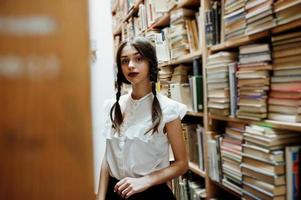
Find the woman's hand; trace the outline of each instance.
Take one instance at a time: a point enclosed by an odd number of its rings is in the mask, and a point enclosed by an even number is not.
[[[151,187],[150,179],[146,177],[136,178],[130,178],[128,177],[121,180],[115,185],[114,190],[116,193],[117,191],[119,195],[126,199],[133,195],[133,194],[138,193],[144,191],[150,187]]]

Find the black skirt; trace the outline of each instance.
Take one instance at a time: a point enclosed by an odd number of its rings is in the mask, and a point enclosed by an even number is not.
[[[142,191],[144,192],[134,194],[126,200],[176,200],[176,199],[171,190],[167,185],[168,184],[159,184],[161,185],[156,185],[147,189],[148,190]],[[107,191],[106,196],[106,200],[121,200],[125,199],[123,198],[116,192],[114,192],[114,187],[118,181],[118,180],[112,177],[110,177]]]

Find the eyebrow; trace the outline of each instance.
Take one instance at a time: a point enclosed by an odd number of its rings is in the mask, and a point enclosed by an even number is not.
[[[141,53],[137,52],[132,55],[141,55],[139,54]],[[126,57],[128,57],[128,55],[122,55],[121,58]]]

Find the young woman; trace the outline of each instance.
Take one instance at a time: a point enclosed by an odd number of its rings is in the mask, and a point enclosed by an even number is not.
[[[186,112],[186,106],[157,93],[156,88],[157,77],[158,71],[156,53],[154,47],[145,38],[136,38],[131,41],[126,41],[121,44],[117,52],[117,90],[116,99],[105,102],[105,114],[107,117],[104,130],[104,134],[106,138],[106,150],[101,169],[99,185],[99,189],[96,200],[115,200],[119,199],[142,200],[174,200],[175,198],[166,182],[186,172],[188,168],[188,161],[182,134],[181,121]],[[132,85],[132,94],[121,96],[120,91],[123,83]],[[171,165],[169,161],[169,144],[171,145],[175,160]]]

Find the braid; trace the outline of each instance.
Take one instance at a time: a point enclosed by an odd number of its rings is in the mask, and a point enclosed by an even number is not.
[[[121,90],[122,82],[120,80],[119,76],[117,76],[117,86],[116,101],[112,107],[110,111],[110,116],[113,126],[118,133],[120,133],[120,125],[121,125],[123,121],[123,117],[122,115],[120,106],[119,101],[121,94]],[[114,119],[113,116],[113,110],[114,112]]]
[[[158,101],[156,89],[156,83],[154,82],[152,82],[152,92],[154,96],[154,97],[152,105],[152,121],[154,124],[153,128],[153,132],[158,132],[158,128],[162,117],[162,112],[159,101]]]

